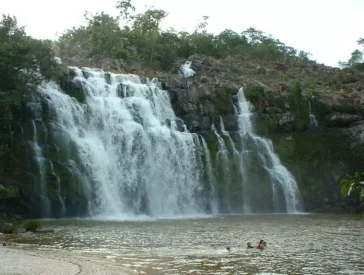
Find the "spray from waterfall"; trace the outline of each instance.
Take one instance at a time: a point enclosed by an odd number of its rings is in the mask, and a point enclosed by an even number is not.
[[[185,63],[180,66],[180,68],[179,72],[181,77],[186,78],[192,77],[196,74],[194,70],[192,69],[191,68],[192,63],[190,61],[186,61]]]

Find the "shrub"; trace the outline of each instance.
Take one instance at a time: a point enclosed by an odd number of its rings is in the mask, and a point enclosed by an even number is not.
[[[26,221],[23,226],[26,232],[30,231],[31,232],[36,232],[37,230],[42,228],[41,222],[37,220],[28,220],[30,221]]]
[[[16,226],[12,224],[8,223],[4,223],[3,225],[0,225],[0,232],[6,234],[11,234],[15,232],[16,230]]]

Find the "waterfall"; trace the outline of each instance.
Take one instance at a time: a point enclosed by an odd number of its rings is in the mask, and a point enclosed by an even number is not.
[[[57,192],[57,196],[61,207],[60,211],[60,215],[62,218],[65,214],[65,211],[66,213],[64,198],[63,200],[61,189],[61,182],[59,176],[55,173],[52,161],[49,161],[50,167],[50,169],[52,176],[56,178]]]
[[[311,105],[310,101],[308,101],[309,112],[310,124],[310,128],[313,128],[318,127],[318,124],[317,120],[315,116],[312,112]]]
[[[41,199],[41,212],[43,216],[44,217],[49,218],[50,216],[50,202],[48,197],[47,190],[45,174],[44,159],[42,149],[38,144],[38,138],[36,120],[34,119],[32,120],[33,136],[32,146],[34,153],[34,159],[38,167],[38,179],[37,179],[40,197]]]
[[[282,198],[284,201],[284,212],[293,213],[301,210],[301,206],[300,197],[296,181],[293,176],[281,163],[278,157],[274,152],[273,147],[270,140],[257,136],[254,132],[252,120],[251,118],[252,114],[251,110],[252,106],[246,99],[242,87],[238,92],[237,96],[238,100],[238,108],[235,109],[238,119],[239,133],[242,139],[242,143],[258,154],[258,157],[265,170],[268,174],[269,181],[271,185],[272,195],[272,202],[275,212],[280,211],[280,205]],[[250,159],[249,156],[243,148],[241,155],[242,172],[246,174],[247,172],[245,168]],[[248,194],[244,190],[248,184],[246,177],[242,183],[242,187],[245,197],[243,195],[243,200],[246,201]],[[267,201],[270,198],[266,198]]]
[[[216,179],[214,173],[212,169],[211,156],[208,148],[206,142],[203,137],[201,137],[202,147],[203,145],[203,150],[205,158],[205,164],[207,176],[207,180],[209,185],[210,191],[209,199],[211,212],[213,214],[218,214],[218,206],[216,190]]]
[[[242,193],[243,207],[242,209],[243,213],[249,213],[251,212],[249,196],[247,196],[248,192],[246,192],[247,175],[246,170],[246,164],[244,161],[247,156],[247,151],[245,151],[243,147],[240,153],[239,151],[238,151],[234,142],[229,133],[225,129],[225,128],[222,117],[220,115],[220,125],[222,134],[227,137],[232,147],[233,152],[235,160],[238,164],[238,166],[241,178],[242,184]]]
[[[231,175],[230,166],[229,152],[227,148],[224,140],[220,135],[217,130],[214,124],[212,124],[211,128],[214,132],[218,141],[218,150],[216,158],[217,160],[217,165],[218,167],[222,167],[222,175],[223,177],[221,181],[224,186],[223,199],[223,210],[228,212],[229,213],[233,212],[232,211],[231,202],[231,195],[230,190],[232,183]]]
[[[55,138],[60,151],[67,152],[64,162],[75,171],[80,180],[89,203],[89,215],[96,216],[123,218],[138,215],[147,215],[155,217],[198,215],[206,213],[206,205],[214,203],[213,175],[208,154],[206,156],[207,172],[211,180],[210,195],[206,196],[200,181],[201,176],[202,158],[198,156],[200,150],[207,151],[204,143],[201,145],[196,134],[187,133],[185,125],[180,126],[171,106],[168,93],[161,90],[159,83],[155,80],[143,80],[135,75],[107,74],[100,70],[85,68],[71,68],[76,74],[74,81],[82,86],[86,97],[85,102],[81,103],[66,94],[53,82],[46,83],[39,89],[40,93],[47,96],[53,115],[51,123],[57,131]],[[59,189],[59,197],[61,204],[61,183]]]

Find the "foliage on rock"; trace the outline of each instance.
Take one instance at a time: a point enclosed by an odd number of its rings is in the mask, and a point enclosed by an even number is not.
[[[361,202],[364,201],[364,172],[357,172],[353,175],[348,177],[342,180],[341,180],[340,184],[342,185],[342,189],[341,189],[343,197],[354,197],[356,200]]]

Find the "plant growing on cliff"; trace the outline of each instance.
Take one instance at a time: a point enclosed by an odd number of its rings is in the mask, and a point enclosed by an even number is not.
[[[364,172],[356,172],[353,176],[349,176],[341,181],[340,184],[342,185],[342,189],[341,189],[343,197],[352,197],[356,199],[357,201],[362,202],[364,201]]]
[[[304,97],[300,83],[295,83],[293,87],[289,96],[289,100],[294,116],[295,127],[297,131],[302,131],[308,128],[309,126],[309,117],[308,102],[306,97]]]

